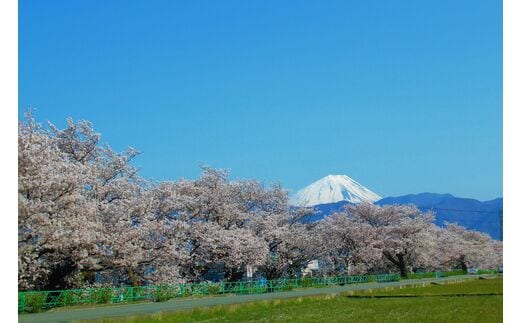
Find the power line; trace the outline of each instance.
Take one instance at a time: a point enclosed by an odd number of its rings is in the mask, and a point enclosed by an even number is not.
[[[435,210],[452,211],[461,212],[476,213],[480,213],[497,214],[501,212],[502,212],[502,210],[492,211],[473,210],[456,209],[440,208],[435,207],[431,207],[427,209],[430,209]],[[426,209],[426,207],[425,207],[421,207],[419,208]]]

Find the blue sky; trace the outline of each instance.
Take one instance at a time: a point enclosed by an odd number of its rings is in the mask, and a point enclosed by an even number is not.
[[[19,1],[19,116],[28,105],[33,107],[39,120],[49,120],[63,127],[66,117],[91,120],[105,141],[119,151],[130,145],[143,152],[136,162],[144,177],[160,180],[198,177],[201,164],[230,169],[233,178],[256,178],[266,182],[279,181],[286,188],[296,190],[328,174],[347,174],[380,195],[389,196],[428,191],[489,200],[502,195],[502,7],[500,1],[100,1]]]

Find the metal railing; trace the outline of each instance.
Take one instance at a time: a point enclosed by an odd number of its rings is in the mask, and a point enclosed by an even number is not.
[[[310,277],[289,279],[261,280],[209,283],[193,283],[168,285],[111,287],[76,289],[48,291],[27,291],[18,293],[18,312],[37,312],[56,307],[71,306],[87,304],[103,304],[126,303],[141,301],[164,301],[175,298],[224,294],[256,294],[291,290],[295,288],[318,287],[373,282],[385,282],[398,281],[402,278],[397,274],[382,274],[378,275],[341,276],[321,277]],[[418,278],[441,277],[464,274],[463,270],[455,272],[443,272],[411,274],[409,278]]]

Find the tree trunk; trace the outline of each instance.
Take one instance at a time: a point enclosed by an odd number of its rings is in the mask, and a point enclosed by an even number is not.
[[[400,276],[403,278],[406,278],[408,273],[407,264],[402,254],[397,254],[396,257],[397,259],[394,258],[393,255],[386,251],[384,251],[383,254],[386,258],[392,262],[398,268],[400,272]]]
[[[43,286],[43,290],[59,290],[69,288],[69,287],[65,281],[65,278],[71,274],[77,269],[75,265],[68,261],[64,261],[55,267],[52,272],[49,276],[47,284]]]
[[[397,255],[398,263],[398,267],[400,272],[400,276],[403,278],[406,278],[408,273],[408,271],[406,263],[404,259],[403,255],[399,254]]]
[[[460,262],[460,267],[463,271],[467,271],[467,266],[465,262],[465,255],[462,255],[459,260]]]

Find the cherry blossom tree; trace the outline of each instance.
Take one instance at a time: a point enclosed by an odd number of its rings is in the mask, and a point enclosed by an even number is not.
[[[182,273],[188,280],[195,281],[203,280],[205,275],[213,266],[224,266],[227,279],[235,280],[241,277],[248,265],[257,267],[263,263],[267,255],[267,246],[264,241],[253,234],[247,227],[247,223],[262,210],[270,207],[271,192],[263,188],[259,183],[252,181],[241,181],[229,182],[227,171],[204,167],[200,178],[194,181],[180,180],[176,182],[162,183],[157,187],[162,202],[160,216],[164,218],[174,219],[186,223],[189,227],[184,248],[188,255],[188,259],[182,264]]]
[[[318,225],[317,229],[321,242],[319,257],[330,265],[326,272],[333,275],[342,274],[364,274],[376,268],[381,261],[382,255],[377,243],[378,241],[375,230],[368,224],[361,221],[353,221],[351,217],[345,212],[340,212],[332,215],[322,220]]]
[[[19,124],[18,161],[19,219],[19,288],[34,288],[60,286],[59,281],[77,268],[95,266],[99,259],[88,256],[98,254],[97,242],[101,239],[101,224],[95,220],[94,206],[85,194],[85,185],[91,176],[90,169],[83,164],[70,162],[69,156],[61,150],[56,139],[29,115],[27,121]]]
[[[367,203],[352,205],[348,205],[345,210],[345,215],[355,226],[359,227],[359,231],[368,239],[370,247],[380,250],[383,258],[389,262],[394,268],[398,269],[401,276],[406,277],[418,257],[427,245],[427,232],[431,229],[434,218],[433,214],[429,213],[423,213],[414,206],[402,205],[379,206]]]
[[[301,222],[301,216],[306,214],[309,211],[304,210],[302,215],[300,210],[292,210],[287,206],[283,212],[270,214],[254,218],[249,225],[251,229],[257,236],[262,238],[268,246],[269,253],[267,259],[263,265],[259,267],[259,271],[265,278],[272,279],[283,277],[293,277],[299,273],[311,260],[316,259],[318,252],[315,248],[319,248],[321,242],[316,234],[315,224],[308,224]]]
[[[481,268],[490,269],[499,267],[502,263],[502,243],[491,239],[489,235],[476,231],[467,229],[454,223],[447,223],[441,232],[437,249],[442,251],[444,261],[449,267],[459,269],[466,270],[469,268]]]
[[[68,126],[62,131],[51,124],[49,129],[35,122],[29,114],[26,121],[19,123],[19,288],[46,288],[50,289],[80,286],[93,281],[93,274],[97,272],[121,273],[130,276],[141,270],[141,277],[146,269],[146,259],[158,260],[157,249],[175,250],[175,243],[166,248],[163,238],[158,238],[156,233],[168,226],[154,218],[153,204],[146,192],[146,186],[137,175],[137,171],[129,162],[138,154],[133,148],[122,154],[114,153],[110,148],[99,146],[99,135],[93,131],[90,123],[81,121],[76,123],[68,119]],[[172,254],[161,262],[167,264],[176,259],[177,254]],[[170,275],[176,276],[176,271],[169,270]]]

